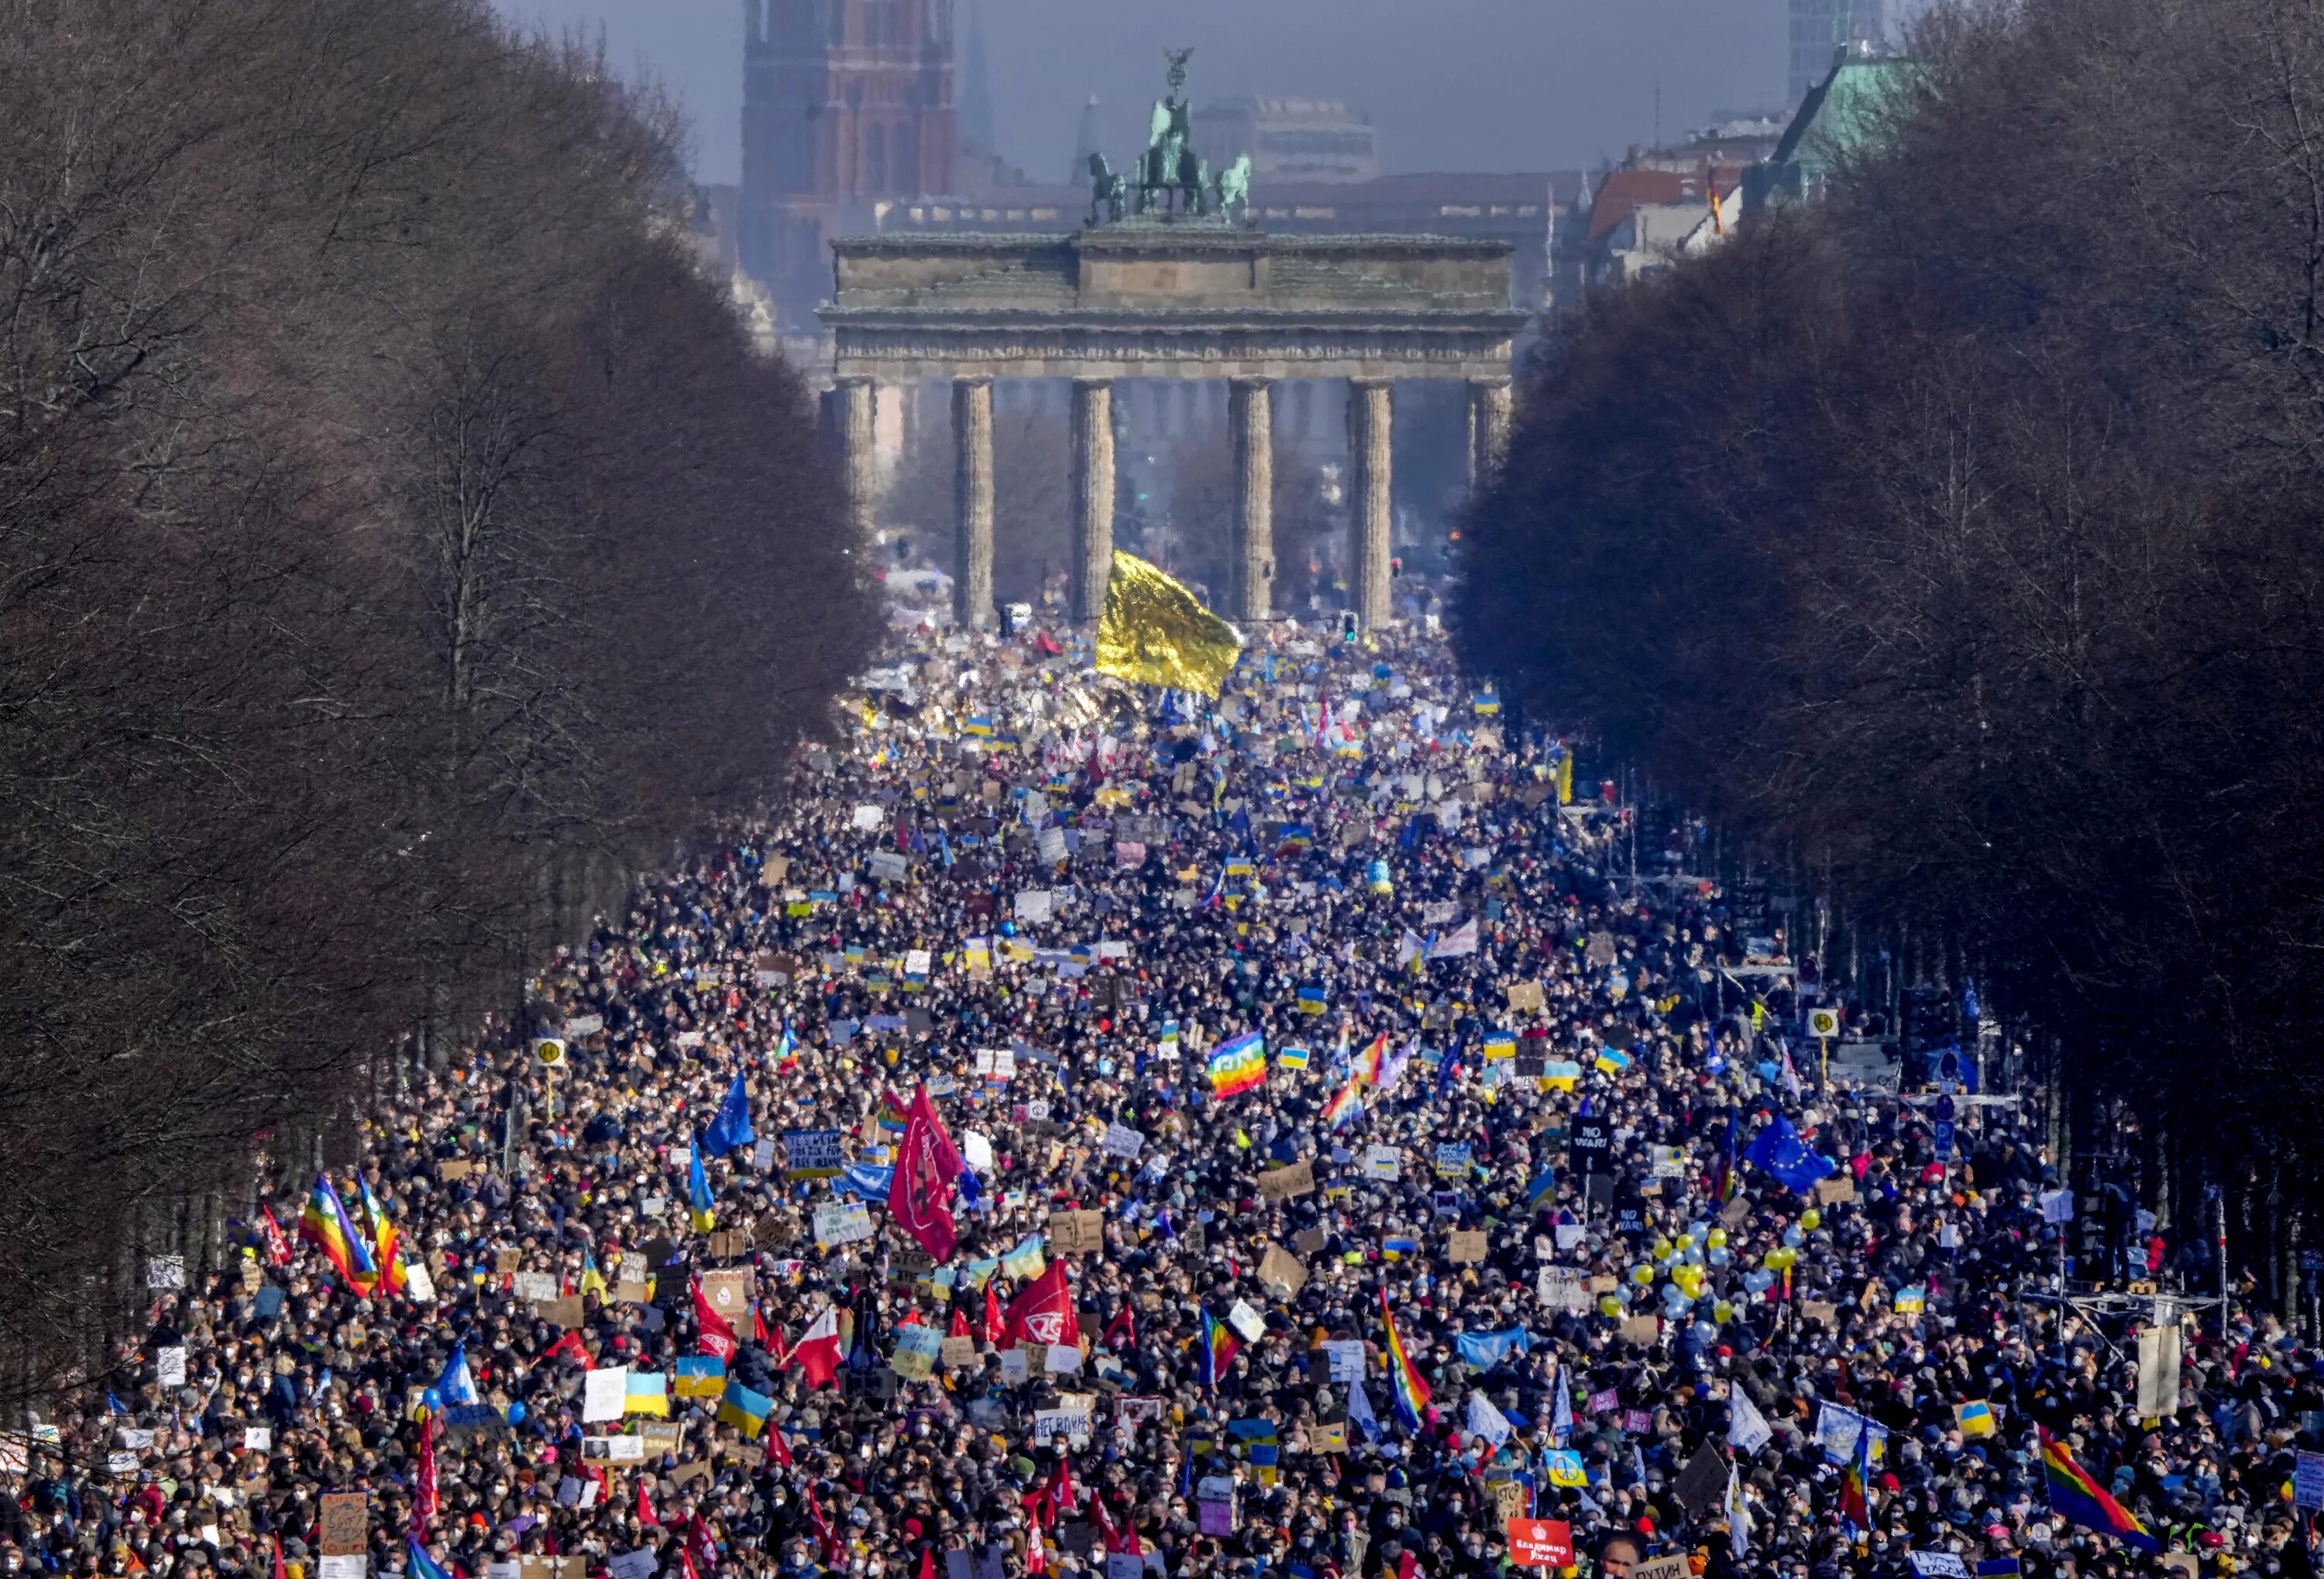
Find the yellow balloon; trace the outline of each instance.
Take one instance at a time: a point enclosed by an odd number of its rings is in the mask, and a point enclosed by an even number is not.
[[[1811,1206],[1803,1212],[1800,1220],[1801,1227],[1806,1231],[1814,1231],[1820,1227],[1821,1219],[1820,1210]]]
[[[1600,1303],[1600,1309],[1604,1316],[1610,1317],[1618,1317],[1623,1310],[1619,1301],[1613,1294],[1608,1294],[1601,1297]]]
[[[1780,1246],[1769,1252],[1766,1263],[1769,1270],[1779,1271],[1788,1270],[1795,1263],[1797,1257],[1796,1251],[1790,1247]]]
[[[1721,1325],[1732,1321],[1735,1313],[1732,1305],[1724,1299],[1715,1302],[1712,1312],[1714,1320]]]
[[[1651,1286],[1654,1280],[1655,1273],[1653,1267],[1645,1263],[1632,1268],[1631,1279],[1634,1283],[1641,1287]]]
[[[1712,1248],[1725,1248],[1729,1242],[1728,1232],[1722,1227],[1711,1229],[1707,1242],[1708,1245]]]

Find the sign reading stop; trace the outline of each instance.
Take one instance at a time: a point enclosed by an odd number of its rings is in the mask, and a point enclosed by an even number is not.
[[[1563,1568],[1573,1565],[1572,1543],[1570,1526],[1566,1521],[1512,1517],[1506,1528],[1510,1561],[1521,1565]]]

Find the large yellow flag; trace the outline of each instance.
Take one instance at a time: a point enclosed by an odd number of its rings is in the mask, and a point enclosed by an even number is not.
[[[1114,554],[1096,642],[1096,669],[1104,673],[1138,683],[1194,690],[1216,697],[1240,654],[1242,640],[1230,624],[1203,606],[1188,589],[1151,564],[1117,549]]]

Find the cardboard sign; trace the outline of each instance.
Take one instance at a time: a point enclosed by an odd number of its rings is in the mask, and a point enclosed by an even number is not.
[[[533,1310],[540,1318],[562,1328],[572,1329],[582,1326],[586,1319],[583,1297],[576,1295],[545,1300],[538,1300],[533,1303]]]
[[[1294,1238],[1294,1245],[1300,1256],[1312,1258],[1323,1252],[1329,1238],[1323,1227],[1311,1227],[1301,1231]]]
[[[1566,1521],[1536,1519],[1510,1518],[1505,1526],[1509,1561],[1519,1565],[1562,1568],[1573,1565],[1572,1544],[1570,1526]]]
[[[367,1494],[361,1492],[330,1492],[323,1494],[318,1526],[318,1550],[325,1556],[356,1556],[367,1552]]]
[[[1278,1298],[1287,1301],[1295,1297],[1304,1286],[1308,1277],[1306,1267],[1300,1260],[1278,1245],[1269,1244],[1257,1271],[1259,1281]]]
[[[731,1324],[739,1320],[747,1321],[752,1273],[745,1268],[703,1271],[699,1279],[702,1294],[713,1310]]]
[[[1259,1185],[1262,1196],[1268,1201],[1277,1203],[1314,1192],[1313,1161],[1303,1160],[1289,1166],[1263,1172],[1259,1177]]]
[[[1820,1205],[1828,1205],[1854,1203],[1858,1197],[1857,1187],[1852,1176],[1844,1173],[1816,1181],[1813,1193]]]
[[[946,1370],[975,1369],[981,1362],[975,1341],[972,1336],[946,1336],[942,1341],[939,1352],[940,1362]]]
[[[1621,1321],[1619,1335],[1623,1342],[1645,1347],[1652,1347],[1660,1338],[1660,1319],[1653,1315],[1627,1316]]]
[[[1545,997],[1544,988],[1538,980],[1514,983],[1508,988],[1507,1000],[1508,1007],[1512,1011],[1540,1011],[1545,1008]]]
[[[1050,1213],[1047,1231],[1051,1248],[1061,1253],[1102,1252],[1104,1219],[1102,1213],[1095,1209]]]
[[[1648,1560],[1633,1565],[1630,1571],[1631,1579],[1689,1579],[1691,1565],[1688,1558],[1683,1553]]]
[[[1481,1231],[1455,1231],[1449,1237],[1448,1259],[1454,1264],[1475,1264],[1484,1262],[1488,1254],[1487,1235]]]

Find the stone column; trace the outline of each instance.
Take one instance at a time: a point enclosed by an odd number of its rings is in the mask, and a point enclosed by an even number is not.
[[[1095,621],[1102,614],[1110,574],[1116,489],[1111,383],[1105,379],[1074,380],[1071,411],[1074,467],[1072,559],[1070,566],[1072,617],[1078,622]]]
[[[964,627],[984,628],[993,623],[993,540],[994,520],[991,382],[989,378],[956,379],[953,392],[953,413],[956,450],[955,496],[957,512],[955,618]]]
[[[875,534],[874,510],[877,490],[875,381],[868,377],[845,377],[836,381],[836,390],[844,480],[850,528],[855,543],[869,546]]]
[[[1351,379],[1348,413],[1351,483],[1349,495],[1355,570],[1355,601],[1360,622],[1366,629],[1384,625],[1391,620],[1394,607],[1390,565],[1392,554],[1391,466],[1392,408],[1389,380]]]
[[[1271,393],[1268,380],[1253,377],[1230,380],[1230,421],[1235,484],[1232,547],[1231,552],[1234,617],[1249,622],[1270,618],[1274,558],[1272,539]]]
[[[1506,453],[1511,416],[1511,385],[1508,379],[1471,379],[1468,383],[1468,424],[1470,439],[1469,484],[1471,494],[1486,485],[1499,466]]]

